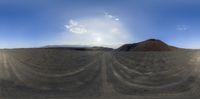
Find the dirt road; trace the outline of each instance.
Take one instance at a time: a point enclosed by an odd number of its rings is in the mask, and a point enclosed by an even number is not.
[[[100,57],[101,64],[99,64],[101,67],[100,78],[102,79],[96,79],[101,83],[101,87],[99,88],[94,88],[92,89],[95,93],[97,89],[98,91],[99,89],[100,95],[94,96],[84,96],[76,97],[66,96],[61,94],[60,96],[58,95],[53,96],[52,92],[45,92],[41,91],[41,94],[35,93],[29,89],[24,89],[22,90],[26,90],[22,92],[19,92],[23,89],[18,89],[19,88],[24,88],[22,87],[16,87],[10,86],[0,83],[0,99],[36,99],[34,98],[41,99],[198,99],[200,96],[200,80],[196,80],[196,83],[195,83],[191,85],[193,89],[187,92],[178,93],[174,94],[160,94],[140,95],[128,95],[120,93],[115,90],[113,85],[109,80],[108,71],[108,67],[112,65],[113,57],[112,59],[113,55],[112,52],[102,52],[101,56]],[[7,78],[12,78],[10,73],[10,69],[8,64],[9,58],[7,57],[8,53],[7,55],[3,50],[0,50],[0,70],[1,72],[0,79],[5,81],[5,80],[9,81],[11,80]],[[26,91],[27,90],[28,94],[27,96]],[[62,92],[60,92],[64,94],[66,93]],[[45,94],[45,96],[41,96],[44,94]],[[40,96],[35,96],[37,95],[42,95]],[[96,84],[98,83],[94,83],[94,85]]]

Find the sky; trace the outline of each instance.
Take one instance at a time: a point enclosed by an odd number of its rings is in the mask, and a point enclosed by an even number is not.
[[[167,43],[167,44],[183,48],[200,48],[200,9],[200,0],[0,0],[0,48],[17,48],[38,47],[48,45],[78,45],[101,46],[111,47],[116,48],[125,43],[134,43],[152,38],[159,39]]]

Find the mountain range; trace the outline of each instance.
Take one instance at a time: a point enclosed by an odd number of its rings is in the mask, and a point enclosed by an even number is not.
[[[56,49],[62,49],[75,50],[88,51],[86,50],[108,51],[113,51],[111,50],[118,51],[171,51],[178,50],[182,50],[184,49],[180,48],[169,45],[162,41],[157,39],[150,39],[136,43],[129,44],[125,44],[116,49],[105,47],[94,46],[78,45],[48,45],[40,48]]]

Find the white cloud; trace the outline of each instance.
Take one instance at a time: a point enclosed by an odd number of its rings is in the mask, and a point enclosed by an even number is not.
[[[177,25],[177,28],[176,29],[180,31],[185,31],[190,29],[190,26],[188,25]]]
[[[104,16],[107,18],[115,20],[115,21],[119,21],[119,18],[110,14],[106,12],[104,12]]]
[[[83,26],[85,25],[80,25],[77,21],[71,20],[70,20],[68,25],[65,25],[66,28],[69,29],[70,32],[77,34],[82,34],[87,33],[87,29]]]
[[[123,43],[128,43],[126,42],[130,41],[128,34],[126,30],[123,26],[119,19],[120,18],[118,18],[107,13],[104,14],[106,15],[86,18],[76,20],[70,19],[67,25],[65,25],[66,28],[69,32],[68,32],[64,34],[66,35],[61,37],[63,37],[63,43],[67,44],[86,45],[104,46],[111,45],[116,46]],[[68,33],[70,32],[71,33],[71,34]],[[69,38],[69,34],[70,36]]]

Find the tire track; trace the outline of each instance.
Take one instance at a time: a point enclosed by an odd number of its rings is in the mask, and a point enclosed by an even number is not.
[[[10,68],[9,68],[7,60],[7,54],[3,51],[1,51],[1,56],[2,54],[1,58],[2,56],[3,65],[3,69],[4,73],[3,71],[4,75],[4,79],[6,80],[10,79],[11,75],[9,71]]]
[[[101,71],[102,83],[102,90],[101,88],[103,96],[110,97],[108,96],[112,96],[115,91],[114,90],[112,86],[113,85],[109,83],[108,80],[107,72],[108,68],[107,70],[108,66],[107,68],[109,62],[107,61],[111,59],[111,57],[110,53],[106,52],[105,51],[102,55],[102,65],[101,69],[102,73]]]

